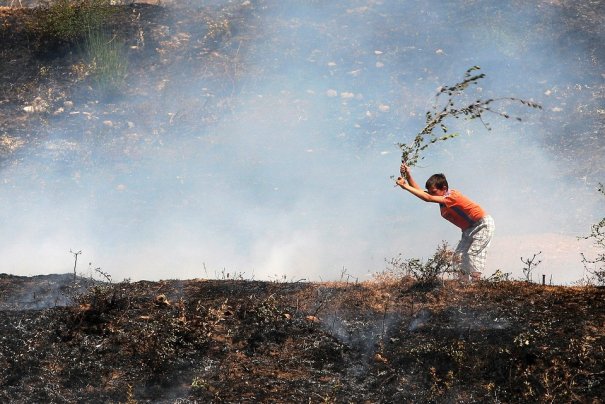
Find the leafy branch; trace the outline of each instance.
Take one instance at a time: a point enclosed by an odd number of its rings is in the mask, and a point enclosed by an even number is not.
[[[442,86],[436,95],[436,101],[432,111],[426,112],[426,124],[410,144],[397,143],[402,152],[402,161],[411,166],[416,165],[421,158],[420,153],[434,143],[447,140],[456,137],[458,133],[450,133],[444,122],[447,118],[455,118],[476,119],[480,120],[487,130],[491,130],[490,126],[483,118],[484,113],[492,113],[507,119],[511,118],[510,114],[493,109],[494,104],[504,101],[518,102],[530,108],[542,109],[541,105],[534,102],[512,97],[492,98],[484,100],[479,99],[467,105],[457,106],[461,103],[457,100],[469,86],[477,84],[479,80],[485,77],[485,73],[478,73],[480,66],[473,66],[466,71],[462,81],[451,86]],[[448,98],[445,103],[439,103],[444,97]],[[518,117],[513,117],[518,121],[523,121]],[[433,133],[437,128],[441,133]]]

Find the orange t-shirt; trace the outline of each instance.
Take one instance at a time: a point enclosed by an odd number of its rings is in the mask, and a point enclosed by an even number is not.
[[[484,210],[477,204],[456,190],[449,190],[444,196],[445,198],[444,203],[439,203],[442,217],[449,221],[458,227],[464,230],[472,226],[479,220],[485,216]]]

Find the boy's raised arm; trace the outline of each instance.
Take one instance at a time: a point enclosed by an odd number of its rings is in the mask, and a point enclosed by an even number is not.
[[[402,177],[406,179],[410,186],[417,189],[422,190],[424,190],[416,183],[411,174],[410,168],[404,163],[402,163],[400,167],[400,172]]]
[[[421,189],[413,187],[405,178],[399,177],[395,183],[403,189],[406,190],[420,199],[426,202],[440,203],[444,203],[445,197],[441,196],[432,195],[428,193]]]

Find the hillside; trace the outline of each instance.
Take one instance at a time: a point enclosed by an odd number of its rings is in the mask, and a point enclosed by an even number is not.
[[[306,279],[321,279],[327,268],[347,267],[358,275],[380,269],[383,259],[401,252],[411,256],[428,255],[434,246],[412,240],[440,241],[442,227],[427,226],[421,207],[394,190],[389,176],[397,173],[400,157],[395,145],[418,130],[438,86],[457,80],[470,65],[479,64],[488,76],[480,96],[511,96],[543,103],[543,114],[521,108],[522,123],[489,117],[493,137],[484,127],[465,122],[459,131],[476,133],[436,147],[419,179],[431,170],[452,170],[457,185],[483,205],[496,219],[501,243],[492,269],[519,273],[520,259],[542,250],[544,272],[557,283],[576,282],[582,275],[581,258],[573,245],[602,214],[593,189],[603,178],[603,73],[602,2],[544,1],[504,4],[495,0],[444,4],[439,1],[384,1],[320,2],[191,0],[152,2],[114,2],[102,32],[101,46],[86,35],[65,8],[62,20],[49,19],[46,9],[0,7],[0,204],[5,207],[1,220],[11,231],[0,234],[1,272],[34,273],[63,272],[66,251],[96,252],[84,259],[110,272],[137,279],[194,278],[201,264],[238,271],[262,271],[258,279],[289,271],[303,273]],[[547,194],[559,202],[544,208],[539,196]],[[499,187],[482,185],[493,180],[482,174],[488,165]],[[460,164],[459,155],[473,155],[469,164]],[[502,196],[501,188],[519,190]]]
[[[1,335],[0,362],[0,401],[16,403],[45,402],[170,403],[225,402],[600,402],[605,393],[605,288],[548,287],[522,282],[485,282],[466,286],[451,280],[425,288],[410,280],[355,283],[290,283],[203,279],[88,285],[85,279],[78,278],[79,292],[75,290],[72,275],[17,277],[3,274],[0,278]],[[74,304],[54,306],[68,296]]]

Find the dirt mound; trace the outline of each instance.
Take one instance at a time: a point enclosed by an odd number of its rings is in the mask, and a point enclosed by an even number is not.
[[[2,346],[0,350],[0,400],[14,402],[453,402],[519,401],[598,402],[605,394],[604,361],[605,288],[548,287],[518,282],[482,283],[464,286],[451,281],[423,290],[412,281],[351,283],[284,283],[226,280],[193,280],[87,285],[88,289],[73,287],[73,276],[28,278],[3,275],[0,284]],[[42,305],[43,295],[26,295],[23,290],[46,289],[49,297],[52,284],[71,296],[71,303],[62,307],[47,300],[49,308],[30,310],[36,298]]]

